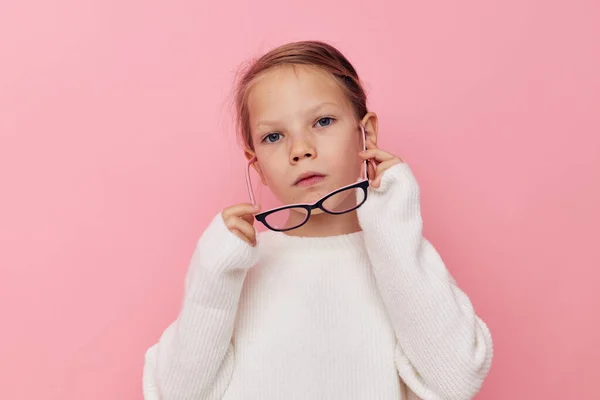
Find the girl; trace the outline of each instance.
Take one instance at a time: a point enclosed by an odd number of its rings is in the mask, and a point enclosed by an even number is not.
[[[189,266],[181,313],[146,354],[143,381],[144,399],[182,399],[470,399],[477,393],[492,364],[492,340],[486,324],[476,315],[468,297],[457,286],[434,247],[422,236],[419,187],[408,165],[399,158],[377,147],[378,123],[376,114],[367,110],[365,93],[355,69],[341,53],[326,43],[310,41],[287,44],[269,52],[252,64],[237,84],[236,100],[239,128],[249,163],[285,208],[266,211],[251,203],[231,206],[216,215],[199,240]],[[269,229],[258,236],[254,227],[255,217]]]

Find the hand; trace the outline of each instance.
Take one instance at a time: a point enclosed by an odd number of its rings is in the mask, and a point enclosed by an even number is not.
[[[256,246],[256,232],[253,225],[254,221],[254,215],[260,210],[260,206],[246,203],[234,205],[223,210],[221,214],[227,228],[233,233],[252,246]]]
[[[384,171],[395,165],[403,162],[401,158],[393,155],[378,148],[371,138],[367,138],[366,145],[367,149],[359,153],[359,155],[362,159],[366,160],[370,159],[371,161],[368,165],[368,172],[371,179],[370,185],[377,189],[380,185],[382,176]]]

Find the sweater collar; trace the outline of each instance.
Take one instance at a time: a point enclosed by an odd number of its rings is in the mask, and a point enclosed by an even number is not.
[[[259,234],[258,244],[264,249],[277,250],[285,250],[305,252],[326,251],[339,251],[350,252],[364,249],[364,238],[363,231],[359,231],[351,233],[331,236],[318,237],[298,236],[292,236],[282,232],[277,232],[268,230]]]

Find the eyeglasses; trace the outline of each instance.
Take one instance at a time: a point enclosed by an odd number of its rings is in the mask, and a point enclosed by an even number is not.
[[[328,214],[338,215],[350,212],[357,209],[366,201],[369,184],[367,164],[368,166],[368,160],[364,160],[361,177],[357,182],[343,187],[333,191],[312,204],[308,204],[302,203],[289,205],[268,210],[255,215],[256,220],[260,221],[267,228],[274,231],[282,232],[296,229],[303,225],[309,220],[312,210],[319,209]],[[254,193],[250,177],[250,169],[252,164],[258,160],[254,156],[248,163],[246,171],[246,179],[248,192],[251,204],[255,204]],[[360,125],[363,147],[366,151],[366,134],[363,126]]]

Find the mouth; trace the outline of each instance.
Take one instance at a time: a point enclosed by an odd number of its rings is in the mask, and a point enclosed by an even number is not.
[[[320,173],[310,171],[302,174],[298,177],[294,183],[294,186],[298,186],[303,187],[311,186],[317,183],[322,181],[325,177],[325,175]]]

